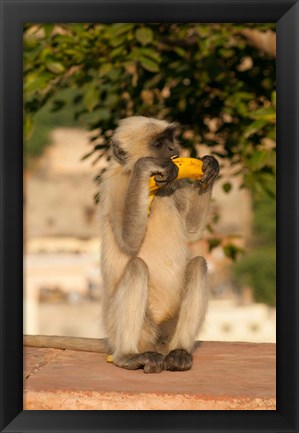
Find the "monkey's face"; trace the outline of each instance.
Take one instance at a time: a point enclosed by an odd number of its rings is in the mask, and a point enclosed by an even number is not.
[[[179,152],[178,143],[176,139],[178,132],[178,126],[175,124],[171,124],[164,130],[155,136],[151,139],[149,144],[149,148],[154,157],[159,158],[171,158],[175,156],[179,156]]]
[[[114,157],[117,162],[129,168],[140,158],[150,156],[150,157],[167,159],[175,156],[179,156],[177,137],[179,133],[179,126],[176,122],[170,124],[165,121],[141,116],[133,116],[120,121],[120,125],[116,130],[112,139]]]

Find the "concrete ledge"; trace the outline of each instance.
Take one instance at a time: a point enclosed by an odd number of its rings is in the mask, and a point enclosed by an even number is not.
[[[132,371],[123,370],[107,362],[105,353],[94,353],[66,350],[24,347],[24,409],[31,410],[276,410],[276,356],[274,344],[229,343],[215,342],[202,342],[195,351],[193,369],[187,372],[163,372],[159,374],[144,374],[142,370]]]

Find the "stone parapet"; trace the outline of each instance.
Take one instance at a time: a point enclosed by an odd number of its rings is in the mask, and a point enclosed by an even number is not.
[[[233,343],[219,342],[200,342],[194,354],[194,361],[192,369],[186,372],[172,372],[164,371],[159,374],[144,374],[143,370],[131,371],[121,369],[106,361],[106,355],[101,353],[29,347],[24,347],[24,409],[31,410],[276,410],[276,344]]]

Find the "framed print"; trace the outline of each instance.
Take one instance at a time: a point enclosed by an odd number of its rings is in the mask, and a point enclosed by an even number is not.
[[[298,174],[298,42],[298,2],[294,0],[241,0],[151,1],[139,1],[62,0],[54,2],[49,0],[0,0],[1,8],[1,234],[1,432],[44,431],[145,431],[149,432],[170,431],[250,431],[298,432],[298,302]],[[274,115],[269,106],[273,103],[277,113],[276,133],[269,127],[269,136],[277,140],[277,228],[276,232],[277,260],[277,351],[276,400],[270,396],[266,406],[248,405],[235,407],[227,401],[232,397],[228,394],[223,397],[224,404],[202,406],[203,410],[195,410],[181,395],[169,411],[158,391],[165,396],[167,385],[173,403],[171,389],[178,389],[176,372],[169,376],[166,385],[159,387],[159,376],[148,376],[156,393],[150,398],[161,398],[161,409],[153,402],[154,411],[145,406],[131,408],[122,401],[134,399],[131,387],[122,395],[115,410],[110,406],[101,405],[100,410],[80,409],[77,392],[72,395],[73,406],[62,406],[69,397],[65,389],[53,411],[52,405],[26,406],[23,400],[23,327],[28,314],[35,314],[32,308],[23,313],[23,286],[27,271],[23,260],[25,235],[22,222],[27,218],[24,205],[24,173],[23,126],[24,106],[35,111],[35,104],[41,104],[48,88],[39,100],[24,96],[23,72],[27,65],[34,57],[24,59],[23,32],[35,26],[44,25],[44,32],[52,31],[54,23],[57,27],[61,45],[69,43],[62,37],[69,34],[66,26],[84,31],[85,23],[99,23],[106,27],[121,22],[131,29],[130,24],[145,23],[153,27],[139,27],[134,31],[140,45],[141,65],[148,73],[157,73],[160,54],[147,48],[156,26],[162,23],[169,25],[177,23],[178,29],[190,23],[197,23],[201,25],[237,23],[275,24],[276,28],[276,62],[277,100],[275,91],[267,103],[260,97],[254,109],[260,108],[263,117],[252,117],[250,127],[256,130],[267,127],[267,121]],[[246,363],[246,357],[264,365],[255,379],[256,386],[264,380],[273,380],[274,350],[257,353],[246,347],[239,358]],[[74,104],[82,100],[88,117],[98,103],[92,79],[85,81],[85,68],[77,83],[85,87],[86,93],[72,100]],[[64,66],[50,57],[45,48],[45,81],[49,74],[58,77]],[[88,359],[82,354],[82,361],[75,373],[89,384],[88,392],[93,395],[92,378],[88,377]],[[140,92],[140,103],[160,103],[159,96],[148,87]],[[192,32],[182,33],[181,45],[172,49],[178,57],[186,54],[186,35],[190,36],[187,42],[192,44]],[[113,150],[115,159],[123,165],[128,153],[115,140]],[[136,88],[137,74],[133,64],[127,61],[125,68],[133,84]],[[243,56],[238,67],[239,73],[250,67],[250,56]],[[241,92],[238,102],[240,114],[251,97]],[[110,110],[119,97],[114,87],[102,91],[110,93]],[[250,163],[262,166],[265,156],[263,151],[258,151]],[[228,255],[234,256],[242,249],[223,242]],[[113,60],[99,69],[99,75],[113,72]],[[89,224],[94,218],[93,210],[86,206],[84,217]],[[51,377],[66,376],[69,363],[66,358],[64,367]],[[177,100],[177,113],[187,111],[185,100]],[[270,74],[276,75],[271,68],[264,73],[263,85],[267,86]],[[236,363],[231,366],[239,373],[234,377],[242,378],[243,366]],[[222,368],[214,374],[218,383],[225,382]],[[159,89],[164,99],[168,99],[171,85]],[[75,47],[65,46],[68,57],[77,56]],[[228,101],[225,120],[228,124],[233,122]],[[213,114],[209,133],[204,137],[213,143]],[[175,122],[167,125],[168,136],[174,137]],[[97,152],[106,146],[95,137],[94,144]],[[91,299],[95,292],[91,275],[88,288]],[[161,105],[164,110],[174,110],[173,99],[167,104]],[[47,222],[49,233],[56,231],[51,217]],[[116,38],[111,49],[118,56],[119,42]],[[209,245],[212,251],[221,241],[212,238]],[[219,50],[223,58],[230,58],[230,49]],[[134,271],[144,267],[140,260],[134,260]],[[40,298],[50,296],[46,287],[39,291]],[[34,70],[31,84],[43,86],[42,77],[34,83]],[[107,120],[107,109],[100,107],[101,117]],[[253,133],[248,127],[242,136],[244,140]],[[205,369],[214,360],[209,358],[207,363],[195,367]],[[79,68],[69,66],[69,74],[76,74]],[[235,148],[233,144],[225,148],[232,156]],[[182,82],[187,89],[191,80],[187,77]],[[128,112],[134,113],[127,94]],[[177,64],[173,61],[166,65],[176,70]],[[228,182],[222,187],[229,192],[232,185]],[[168,145],[172,157],[177,157],[175,150]],[[45,368],[43,380],[50,382]],[[56,108],[58,113],[62,106],[56,100]],[[120,381],[129,378],[119,373]],[[69,293],[75,303],[77,294]],[[271,167],[267,166],[264,175],[269,174]],[[174,93],[178,82],[173,78]],[[186,91],[187,98],[197,97]],[[32,369],[42,361],[36,359]],[[209,58],[209,45],[204,48]],[[135,226],[140,228],[140,221],[136,219]],[[216,90],[214,98],[222,98]],[[100,126],[95,121],[93,131]],[[206,107],[213,103],[207,98]],[[203,373],[197,377],[204,382]],[[232,79],[227,86],[235,85]],[[191,377],[188,389],[193,386]],[[170,269],[175,269],[170,259]],[[70,284],[77,284],[75,277]],[[219,173],[214,166],[215,177]],[[47,170],[47,161],[42,169]],[[168,359],[169,366],[174,360]],[[34,224],[39,225],[38,217]]]

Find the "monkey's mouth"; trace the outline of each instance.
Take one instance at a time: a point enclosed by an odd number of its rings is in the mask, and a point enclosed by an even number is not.
[[[172,160],[177,158],[180,156],[177,154],[173,156],[170,158]]]

